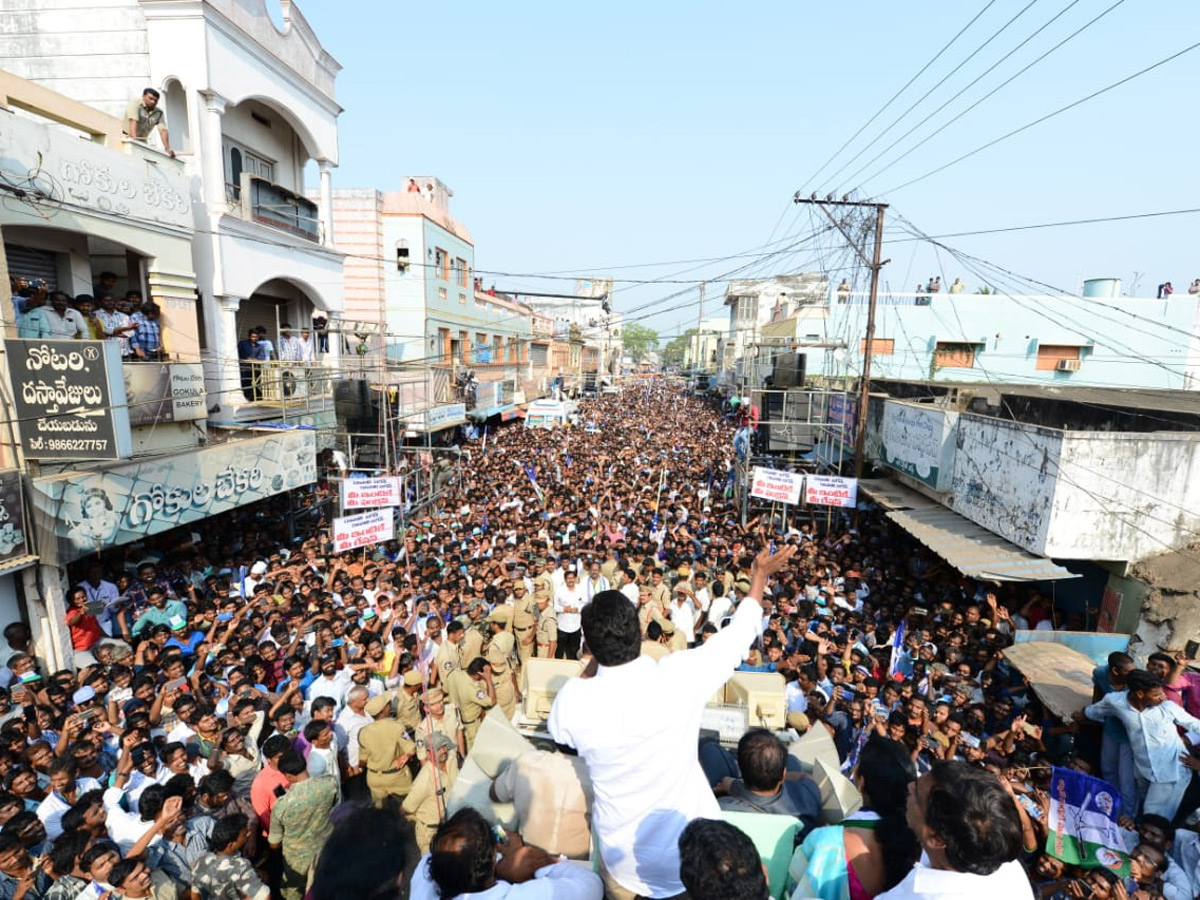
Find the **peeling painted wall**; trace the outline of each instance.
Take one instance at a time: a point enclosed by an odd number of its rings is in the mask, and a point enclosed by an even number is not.
[[[1103,432],[1068,432],[1064,436],[1047,556],[1072,558],[1138,560],[1193,542],[1200,531],[1200,435],[1177,433],[1136,434]]]
[[[1033,553],[1049,557],[1046,547],[1049,539],[1059,457],[1062,447],[1062,432],[971,414],[964,414],[959,417],[952,489],[951,508],[980,525]]]

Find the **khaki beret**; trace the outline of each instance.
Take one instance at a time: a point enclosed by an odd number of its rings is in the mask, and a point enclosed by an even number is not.
[[[418,686],[422,685],[423,681],[421,673],[415,669],[411,669],[403,675],[403,685],[407,687]]]

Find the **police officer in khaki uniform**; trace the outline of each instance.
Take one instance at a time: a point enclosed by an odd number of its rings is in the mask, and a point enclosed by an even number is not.
[[[537,622],[537,612],[533,599],[526,591],[524,581],[516,578],[511,585],[511,606],[513,611],[511,623],[512,631],[516,640],[516,650],[519,660],[522,665],[535,653],[535,630]]]
[[[540,570],[540,574],[536,575],[534,580],[535,588],[535,596],[539,584],[544,586],[549,596],[552,598],[555,591],[555,585],[552,573],[547,570],[544,558],[538,558],[533,561],[536,571]]]
[[[415,734],[422,717],[420,708],[419,697],[423,687],[421,673],[413,668],[404,674],[402,680],[402,689],[397,695],[397,702],[395,717],[405,728],[411,734]]]
[[[459,645],[459,668],[465,668],[470,661],[483,654],[484,641],[483,632],[483,605],[478,601],[472,600],[468,605],[469,624],[466,625],[462,641]]]
[[[505,626],[513,618],[511,608],[505,605],[499,605],[486,618],[493,633],[484,654],[492,670],[497,705],[501,707],[506,717],[511,719],[517,705],[519,692],[517,672],[515,666],[515,640],[513,634],[505,630]]]
[[[666,583],[663,576],[663,571],[659,568],[655,568],[651,575],[651,593],[653,600],[657,603],[660,613],[665,615],[670,607],[671,592],[670,588]]]
[[[435,732],[430,741],[430,755],[425,761],[401,807],[404,814],[414,823],[416,840],[421,854],[427,853],[433,836],[446,815],[446,801],[458,774],[457,758],[452,742],[443,733]]]
[[[436,672],[438,682],[444,684],[450,673],[456,669],[460,668],[460,652],[459,647],[465,636],[465,629],[461,622],[455,620],[447,624],[444,636],[435,659],[434,668]]]
[[[536,649],[537,657],[553,659],[556,649],[558,636],[556,615],[551,601],[551,595],[544,585],[540,585],[535,591],[535,601],[538,611],[539,618],[536,630]]]
[[[639,585],[638,617],[643,638],[646,637],[649,623],[657,618],[662,618],[662,613],[653,597],[653,588],[649,585]]]
[[[394,692],[388,691],[373,698],[365,705],[365,712],[376,720],[361,729],[358,736],[360,763],[366,770],[367,784],[376,806],[382,805],[384,798],[393,795],[404,798],[412,787],[412,776],[408,764],[417,747],[401,723],[388,715]]]
[[[450,699],[458,708],[464,729],[466,746],[469,754],[483,717],[491,707],[495,706],[497,701],[492,672],[486,659],[479,657],[469,663],[466,669],[458,669],[452,672],[446,682],[445,689]]]

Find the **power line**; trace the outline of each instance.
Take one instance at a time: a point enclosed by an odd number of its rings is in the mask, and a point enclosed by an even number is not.
[[[968,114],[1029,70],[1044,60],[1122,4],[1126,0],[1117,0],[1114,3],[991,90],[954,117],[949,124],[957,124]],[[927,121],[1009,57],[1073,6],[1074,2],[1049,21],[991,68],[928,116],[851,176],[851,180]],[[865,179],[862,184],[869,183],[923,146],[922,142],[915,145]]]
[[[1029,2],[940,80],[864,146],[849,160],[830,176],[830,180],[834,179],[872,147],[886,134],[942,85],[960,70],[1040,0],[1029,0]]]
[[[883,192],[880,196],[889,195],[924,180],[1006,140],[1060,115],[1135,79],[1151,72],[1191,52],[1200,47],[1199,41],[1175,53],[1102,88],[986,143],[924,174]]]
[[[997,0],[989,0],[938,52],[889,99],[833,154],[801,185],[800,193],[810,183],[885,111],[961,37]]]
[[[859,175],[929,121],[935,116],[998,68],[1081,1],[1073,0],[1069,4],[1033,32],[964,87],[948,99],[846,178],[846,182],[854,184]],[[1126,0],[1117,0],[1112,5],[972,104],[967,109],[953,117],[947,125],[960,123],[964,116],[1028,70],[1042,61],[1122,4]],[[924,145],[922,140],[859,184],[869,182]]]

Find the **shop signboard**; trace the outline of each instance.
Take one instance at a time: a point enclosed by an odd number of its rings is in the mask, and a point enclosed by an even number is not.
[[[78,473],[32,480],[32,501],[42,560],[56,565],[212,516],[312,483],[316,478],[316,434],[312,431],[288,431],[110,468],[102,472]]]
[[[22,449],[27,457],[45,460],[118,459],[132,454],[129,420],[121,361],[115,342],[84,340],[8,339],[5,344]]]
[[[367,509],[399,506],[401,501],[400,480],[396,477],[378,477],[374,478],[352,477],[342,481],[342,504],[344,509]]]
[[[805,477],[805,500],[808,504],[838,507],[855,507],[857,502],[857,479],[850,477],[844,477],[810,474]]]
[[[206,396],[202,364],[164,363],[148,363],[124,363],[123,371],[130,426],[134,427],[163,423],[188,421],[206,418]]]
[[[0,563],[17,557],[26,556],[29,552],[25,526],[21,474],[17,469],[0,471]]]
[[[804,478],[803,474],[757,467],[753,467],[750,496],[774,502],[781,502],[787,504],[799,504]]]
[[[335,553],[344,553],[357,548],[394,539],[394,512],[390,509],[371,511],[333,519],[333,540]]]
[[[426,412],[427,430],[433,431],[447,427],[464,423],[466,419],[466,406],[462,403],[456,403],[432,408]]]
[[[888,399],[884,408],[880,446],[880,454],[885,464],[939,491],[949,490],[952,481],[958,413],[927,405],[896,402]]]

